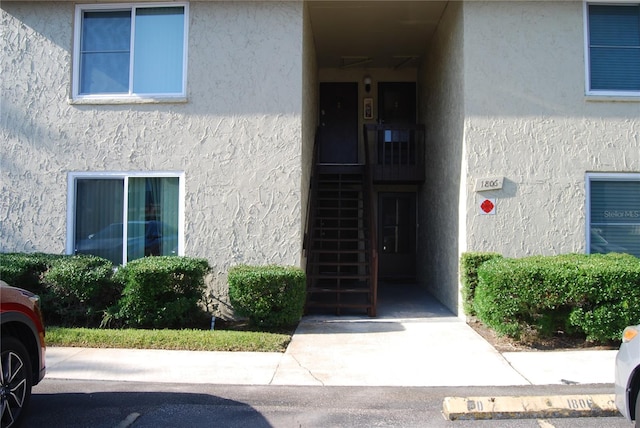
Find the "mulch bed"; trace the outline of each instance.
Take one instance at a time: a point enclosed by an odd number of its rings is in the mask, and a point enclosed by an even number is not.
[[[517,340],[504,336],[500,336],[493,330],[474,317],[469,317],[466,323],[472,328],[500,352],[520,352],[543,351],[578,350],[618,350],[620,342],[613,341],[606,343],[596,343],[586,341],[584,337],[573,336],[567,335],[562,332],[557,332],[554,336],[546,338],[534,337],[526,338],[522,340]]]

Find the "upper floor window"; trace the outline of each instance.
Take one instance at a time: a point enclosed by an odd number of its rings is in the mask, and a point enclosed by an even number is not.
[[[640,96],[640,3],[590,3],[586,5],[587,23],[587,93],[593,95],[605,95]]]
[[[168,4],[115,5],[84,5],[76,6],[73,98],[93,97],[97,96],[110,98],[137,97],[151,98],[184,96],[186,91],[185,82],[188,4],[172,3]]]

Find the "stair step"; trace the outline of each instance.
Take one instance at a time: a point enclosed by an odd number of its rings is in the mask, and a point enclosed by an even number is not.
[[[357,289],[342,288],[338,290],[334,289],[314,287],[307,290],[309,293],[320,294],[366,294],[370,293],[369,289],[363,289],[355,288]]]
[[[363,309],[368,310],[373,308],[372,304],[366,303],[361,304],[353,303],[344,303],[318,302],[308,301],[307,304],[307,308],[330,308],[341,309],[339,308],[346,309]]]
[[[329,277],[336,274],[340,270],[337,268],[351,268],[367,266],[370,263],[366,262],[355,262],[351,263],[347,262],[311,262],[310,265],[316,266],[320,269],[317,274],[319,276],[325,275]],[[341,274],[348,275],[354,275],[354,272],[340,272]],[[329,267],[333,267],[337,270],[332,270],[326,269]]]
[[[363,245],[364,241],[350,241],[330,240],[326,239],[324,240],[316,239],[312,244],[310,249],[315,252],[319,251],[323,251],[327,253],[336,253],[339,251],[348,251],[367,252],[369,246]]]
[[[369,252],[367,248],[339,247],[337,248],[333,246],[324,246],[320,248],[314,247],[310,249],[316,254],[318,254],[321,258],[330,254],[337,254],[341,256],[348,256],[355,257],[355,255],[362,256],[366,256]],[[317,260],[310,257],[310,261]]]
[[[357,206],[362,200],[362,198],[358,196],[349,196],[337,197],[329,195],[330,196],[319,197],[315,200],[320,204],[326,204],[331,205],[336,204],[341,205],[343,204],[353,206]]]
[[[336,243],[353,244],[365,242],[369,241],[365,238],[315,238],[313,243]],[[312,245],[311,248],[315,250],[317,248]]]
[[[331,164],[318,164],[317,167],[317,173],[324,175],[361,175],[364,169],[364,165],[356,164],[358,165],[351,165],[337,164],[339,165]]]
[[[360,227],[346,227],[324,226],[317,226],[313,228],[316,231],[333,231],[356,232],[362,230],[364,230]]]
[[[332,210],[336,211],[340,210],[345,211],[357,212],[363,210],[363,206],[359,203],[357,204],[339,205],[335,205],[327,203],[325,204],[318,204],[315,208],[315,212]]]
[[[338,280],[342,281],[343,280],[351,281],[356,280],[363,280],[361,281],[369,280],[372,276],[369,274],[358,274],[332,273],[330,274],[311,274],[307,275],[307,278],[313,280],[329,280],[334,281]]]
[[[308,245],[307,264],[308,272],[314,272],[307,275],[308,283],[306,308],[328,308],[336,311],[352,309],[365,310],[370,315],[375,313],[372,279],[370,258],[368,224],[365,217],[367,183],[365,183],[364,165],[355,165],[319,164],[315,168],[312,221],[308,230],[311,236]]]
[[[338,221],[349,222],[356,222],[360,220],[358,217],[354,217],[350,218],[340,217],[325,216],[323,217],[316,217],[315,220],[317,222],[321,222],[325,221],[332,222]]]

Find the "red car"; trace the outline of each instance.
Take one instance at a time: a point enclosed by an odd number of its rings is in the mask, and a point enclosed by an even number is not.
[[[19,425],[29,404],[32,387],[37,384],[44,378],[46,370],[45,361],[45,333],[38,296],[28,291],[8,286],[5,282],[0,281],[0,405],[1,417],[0,426],[4,428],[15,427]]]

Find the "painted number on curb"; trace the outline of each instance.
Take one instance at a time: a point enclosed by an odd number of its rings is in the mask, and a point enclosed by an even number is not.
[[[591,409],[593,404],[592,400],[588,399],[567,399],[567,403],[569,408],[572,409]]]
[[[483,411],[484,409],[484,407],[482,401],[477,401],[467,400],[467,410],[470,411],[474,410]]]

